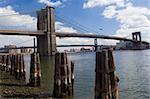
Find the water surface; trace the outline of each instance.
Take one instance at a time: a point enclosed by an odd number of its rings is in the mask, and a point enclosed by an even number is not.
[[[116,71],[119,76],[120,80],[119,85],[119,99],[150,99],[150,50],[142,50],[140,51],[114,51],[114,58],[116,67]],[[75,73],[74,92],[74,98],[77,99],[93,99],[94,97],[95,76],[95,52],[83,52],[81,53],[76,53],[68,54],[70,59],[75,63]],[[53,83],[54,71],[54,57],[42,57],[41,64],[42,81],[41,82],[43,87],[45,88],[45,92],[52,94],[53,92],[53,87],[54,81]],[[25,58],[26,64],[26,68],[29,74],[29,72],[30,58]],[[29,78],[28,74],[26,78]]]
[[[140,51],[114,51],[114,59],[115,61],[117,74],[118,74],[120,78],[119,87],[119,99],[150,99],[150,50],[142,50]],[[75,84],[74,89],[75,87],[75,94],[74,92],[75,98],[83,98],[90,99],[94,98],[94,94],[95,78],[95,53],[93,52],[88,52],[84,53],[79,53],[69,54],[70,59],[75,62]]]

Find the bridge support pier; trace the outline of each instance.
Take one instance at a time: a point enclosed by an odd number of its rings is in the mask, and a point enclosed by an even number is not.
[[[37,36],[37,51],[38,51],[40,55],[45,56],[50,56],[55,55],[56,51],[56,39],[55,28],[54,13],[54,8],[52,7],[46,7],[46,9],[42,9],[42,10],[37,12],[38,21],[37,22],[37,29],[40,30],[44,31],[45,33],[45,35],[41,36]]]

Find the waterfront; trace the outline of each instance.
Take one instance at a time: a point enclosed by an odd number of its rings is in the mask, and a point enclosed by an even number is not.
[[[150,56],[150,50],[142,50],[138,51],[114,51],[114,56],[116,67],[117,74],[118,74],[120,78],[119,87],[119,99],[150,99]],[[94,93],[95,75],[95,53],[89,52],[87,53],[77,53],[71,54],[69,55],[72,61],[73,60],[75,63],[75,99],[80,98],[84,98],[89,99],[94,98]]]
[[[119,99],[150,99],[150,50],[129,51],[125,50],[123,51],[114,51],[114,58],[116,66],[116,71],[119,76],[120,80],[119,85]],[[82,52],[78,53],[72,53],[68,54],[70,59],[75,63],[75,73],[74,92],[74,99],[93,99],[94,97],[95,76],[95,52]],[[19,82],[19,86],[14,86],[14,84],[17,85],[18,81],[15,83],[8,79],[11,82],[7,82],[4,87],[2,85],[5,85],[2,83],[1,85],[3,89],[13,89],[13,92],[10,94],[14,94],[13,96],[17,94],[31,95],[38,95],[36,94],[51,96],[53,92],[53,87],[54,81],[53,83],[54,71],[53,73],[54,67],[53,69],[54,63],[54,57],[49,58],[47,57],[40,57],[42,58],[41,63],[41,71],[42,75],[41,82],[41,87],[34,88],[25,86],[20,86],[25,84],[24,83],[20,84]],[[30,82],[29,81],[30,65],[30,59],[28,54],[24,59],[25,59],[26,67],[26,83]],[[33,90],[28,90],[31,89]]]

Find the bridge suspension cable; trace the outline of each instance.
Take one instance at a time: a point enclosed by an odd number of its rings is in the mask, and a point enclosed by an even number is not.
[[[55,16],[60,18],[64,20],[69,23],[73,24],[73,26],[79,27],[83,29],[85,31],[91,33],[91,32],[94,33],[99,33],[99,32],[95,30],[85,26],[74,20],[62,14],[59,15],[62,17],[59,17],[59,16],[55,14]],[[59,13],[57,10],[56,13]]]
[[[77,30],[81,32],[91,32],[87,30],[72,23],[68,21],[67,20],[57,16],[55,17],[59,19],[57,20],[64,22],[64,23],[69,25]]]
[[[33,41],[33,37],[32,39],[28,39],[23,41],[16,44],[17,45],[23,44],[30,41]]]

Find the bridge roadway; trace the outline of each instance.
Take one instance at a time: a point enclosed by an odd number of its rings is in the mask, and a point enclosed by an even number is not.
[[[60,32],[55,32],[56,36],[59,37],[74,37],[89,38],[99,38],[104,39],[119,40],[130,41],[135,42],[139,42],[135,40],[134,40],[121,37],[112,36],[100,35],[92,34],[88,34],[74,33],[61,32],[59,33]],[[0,34],[5,35],[15,35],[30,36],[40,36],[45,35],[44,31],[27,31],[13,30],[0,30]],[[149,42],[142,41],[142,43],[147,43]]]
[[[108,36],[102,35],[88,34],[74,33],[60,32],[61,33],[57,32],[56,31],[56,36],[59,37],[75,37],[90,38],[99,38],[106,39],[121,40],[129,41],[133,41],[135,40],[120,37]],[[40,36],[45,35],[44,31],[26,31],[12,30],[0,30],[0,34],[5,35],[19,35],[34,36]]]

